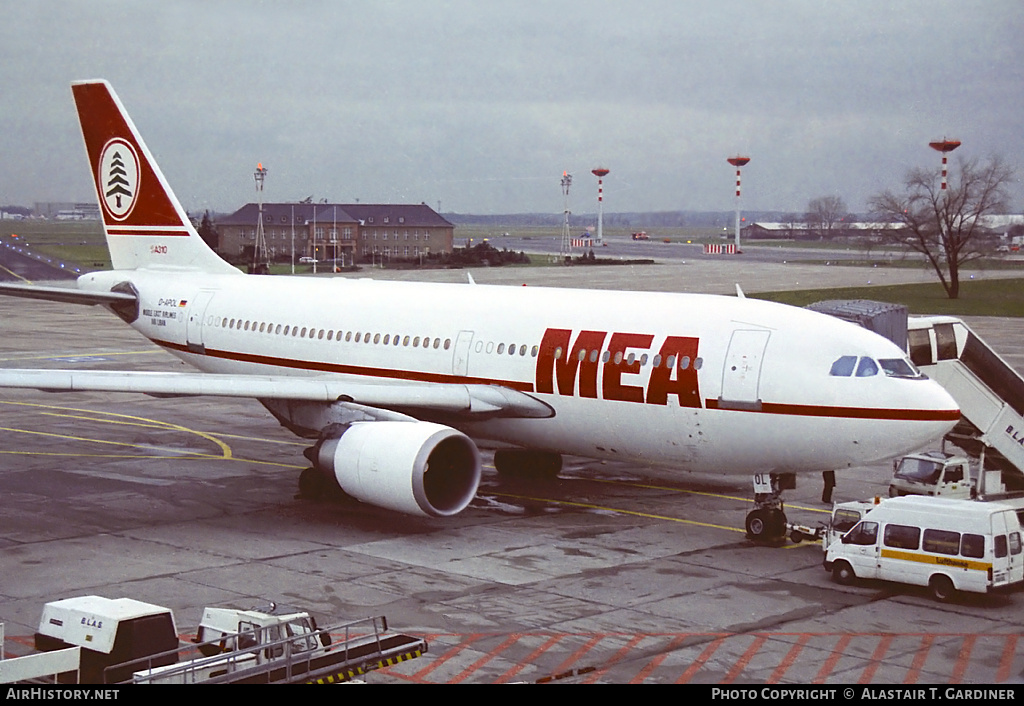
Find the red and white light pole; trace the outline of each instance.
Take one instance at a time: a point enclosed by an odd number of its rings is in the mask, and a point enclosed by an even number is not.
[[[942,173],[941,190],[947,190],[947,161],[948,153],[954,150],[961,145],[960,141],[944,139],[943,140],[928,143],[930,147],[942,153]]]
[[[735,195],[736,199],[735,218],[735,247],[737,255],[741,252],[740,235],[740,226],[741,222],[740,213],[741,181],[741,167],[745,165],[750,161],[750,157],[740,156],[736,156],[727,159],[728,163],[736,167],[736,186]]]
[[[603,178],[611,171],[606,168],[600,167],[592,170],[592,172],[598,179],[598,212],[597,235],[597,241],[598,245],[603,245]]]

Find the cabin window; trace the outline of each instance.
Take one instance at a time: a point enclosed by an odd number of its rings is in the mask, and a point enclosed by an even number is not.
[[[949,555],[955,555],[958,553],[960,544],[960,534],[952,531],[936,530],[929,529],[924,531],[924,539],[922,547],[925,551]]]
[[[970,534],[963,534],[961,540],[960,555],[972,558],[984,558],[984,538],[982,535]]]
[[[998,535],[994,537],[994,556],[997,558],[1002,558],[1008,556],[1008,544],[1006,535]]]
[[[920,533],[920,529],[916,527],[893,524],[885,526],[883,542],[886,546],[901,549],[917,550],[919,545]]]
[[[874,522],[862,521],[849,531],[844,538],[843,542],[860,546],[871,546],[876,544],[877,540],[877,533],[878,525]]]

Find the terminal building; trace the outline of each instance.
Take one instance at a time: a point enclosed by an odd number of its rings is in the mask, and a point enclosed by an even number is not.
[[[452,252],[455,226],[427,205],[357,204],[265,203],[263,208],[263,229],[269,255],[272,261],[290,261],[293,251],[296,259],[304,258],[348,264],[362,262],[418,259]],[[219,218],[216,224],[219,235],[218,254],[232,261],[251,258],[255,244],[260,209],[256,203],[248,203],[230,216]]]

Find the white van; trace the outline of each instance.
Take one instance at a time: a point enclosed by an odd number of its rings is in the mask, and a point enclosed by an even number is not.
[[[928,587],[936,600],[949,601],[959,590],[982,593],[1005,588],[1024,581],[1024,555],[1022,551],[1021,529],[1015,509],[1006,505],[958,499],[908,496],[884,500],[826,551],[824,565],[837,583],[847,584],[858,578],[881,579]]]

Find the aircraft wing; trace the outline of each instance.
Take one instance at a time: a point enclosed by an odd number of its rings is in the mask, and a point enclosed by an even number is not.
[[[119,304],[136,303],[137,297],[133,294],[118,292],[90,292],[68,287],[59,287],[5,283],[0,283],[0,295],[20,297],[86,305],[107,304]]]
[[[213,396],[276,400],[294,400],[330,403],[338,402],[353,403],[367,407],[395,410],[423,410],[470,417],[486,416],[540,418],[554,416],[549,406],[524,393],[497,385],[399,382],[394,384],[348,382],[325,377],[261,376],[166,372],[24,369],[2,369],[0,373],[0,388],[18,388],[57,392],[85,391],[142,393],[158,397]]]

